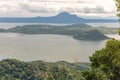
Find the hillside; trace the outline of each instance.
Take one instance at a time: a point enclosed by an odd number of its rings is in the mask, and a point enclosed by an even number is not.
[[[82,24],[75,24],[63,26],[48,25],[32,25],[18,26],[13,28],[7,29],[1,29],[0,32],[12,32],[16,33],[29,34],[53,34],[68,35],[73,36],[73,38],[78,39],[83,39],[83,37],[85,41],[86,40],[102,40],[107,39],[109,38],[103,35],[103,34],[96,30],[95,34],[94,32],[94,28],[86,24],[80,23]],[[83,34],[86,34],[86,31],[90,31],[91,32],[87,33],[87,36]],[[89,37],[87,38],[84,37]]]
[[[60,13],[54,16],[46,17],[38,16],[40,17],[25,17],[27,18],[23,17],[24,18],[20,17],[0,17],[0,22],[7,22],[14,23],[18,22],[21,23],[19,22],[26,23],[118,23],[118,20],[114,19],[84,19],[76,15],[71,14],[67,12],[64,12]]]
[[[37,61],[25,62],[14,59],[7,59],[0,61],[0,79],[3,80],[81,80],[83,78],[81,74],[81,71],[86,70],[90,70],[90,66],[89,63],[70,63],[63,61],[56,62],[52,63],[54,62]]]
[[[97,30],[91,30],[93,31],[88,31],[82,32],[75,36],[74,37],[75,39],[84,40],[103,40],[108,38]]]

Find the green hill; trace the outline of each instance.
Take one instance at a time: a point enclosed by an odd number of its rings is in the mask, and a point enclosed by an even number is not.
[[[30,25],[18,26],[13,28],[7,29],[1,29],[0,32],[12,32],[16,33],[29,34],[54,34],[67,35],[74,36],[72,37],[76,39],[93,40],[97,40],[95,39],[100,40],[108,39],[108,37],[107,37],[98,31],[97,30],[97,29],[90,26],[86,24],[80,23],[82,24],[75,24],[63,26],[47,25]]]
[[[0,61],[0,79],[3,80],[80,80],[84,77],[81,76],[81,71],[84,70],[90,70],[90,68],[89,63],[70,63],[63,61],[56,62],[52,63],[54,62],[37,61],[25,62],[14,59],[7,59]]]
[[[75,39],[86,40],[103,40],[109,38],[107,37],[101,33],[97,30],[90,30],[92,31],[87,31],[79,33],[78,35],[74,36]]]

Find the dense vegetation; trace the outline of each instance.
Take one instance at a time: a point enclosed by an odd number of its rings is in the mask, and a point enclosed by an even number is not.
[[[102,49],[95,52],[90,58],[91,66],[92,70],[90,71],[85,71],[82,73],[85,79],[88,80],[120,80],[120,40],[110,39],[112,40],[108,40],[106,44],[105,48]],[[120,17],[120,0],[116,0],[116,3],[118,14],[116,15]],[[118,32],[120,35],[120,28]]]
[[[73,38],[77,39],[92,40],[103,40],[108,38],[102,34],[105,33],[110,33],[108,32],[112,33],[116,31],[114,29],[110,29],[103,27],[102,28],[98,27],[99,28],[92,27],[86,24],[82,24],[82,23],[80,24],[75,24],[63,26],[47,25],[30,25],[18,26],[13,28],[7,29],[0,29],[0,32],[12,32],[16,33],[31,34],[55,34],[68,35],[73,36]]]
[[[86,70],[90,70],[89,63],[68,63],[63,61],[51,63],[52,62],[38,61],[25,62],[14,59],[6,59],[1,61],[0,62],[0,80],[84,80],[84,79],[81,74],[81,71]]]
[[[118,11],[117,15],[119,18],[119,22],[120,20],[120,0],[114,0],[116,1],[117,11]],[[118,30],[118,34],[120,35],[120,27]]]
[[[106,47],[102,49],[95,52],[90,58],[91,65],[92,71],[87,71],[83,72],[83,74],[86,79],[87,80],[120,80],[120,75],[119,77],[120,73],[120,41],[118,40],[112,39],[108,41],[107,40]]]
[[[119,18],[120,21],[120,0],[115,0],[116,2],[117,11],[118,11],[117,15]]]

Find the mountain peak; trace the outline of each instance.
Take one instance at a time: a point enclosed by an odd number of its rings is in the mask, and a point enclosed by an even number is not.
[[[57,15],[72,15],[70,13],[66,12],[62,12]]]
[[[62,12],[60,13],[56,16],[65,17],[69,17],[73,16],[74,17],[78,17],[75,15],[73,15],[67,12]]]

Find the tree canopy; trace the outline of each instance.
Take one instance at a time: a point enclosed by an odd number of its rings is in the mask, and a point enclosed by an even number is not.
[[[95,70],[100,70],[105,76],[104,77],[110,80],[120,80],[120,75],[119,77],[120,73],[120,41],[118,40],[113,39],[108,41],[107,40],[106,47],[102,49],[97,51],[90,57],[91,65],[92,69]]]
[[[118,18],[119,16],[119,22],[120,20],[120,0],[114,0],[116,1],[117,13]],[[120,27],[118,30],[118,34],[120,35]]]
[[[90,71],[83,72],[83,76],[84,76],[86,80],[120,80],[120,40],[111,39],[107,41],[104,49],[103,47],[101,50],[98,50],[91,56],[90,57],[91,66],[92,70]],[[116,0],[116,5],[118,13],[117,16],[120,17],[120,0]],[[120,28],[118,31],[119,35],[120,33]]]
[[[82,70],[86,70],[90,69],[88,63],[69,63],[64,61],[54,62],[37,61],[26,62],[17,60],[15,59],[7,59],[0,61],[0,80],[84,80],[82,76],[81,77],[81,72]]]
[[[120,17],[120,0],[115,0],[116,2],[117,12],[119,13],[116,15]]]

